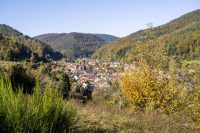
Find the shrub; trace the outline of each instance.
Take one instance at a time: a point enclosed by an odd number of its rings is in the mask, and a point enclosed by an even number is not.
[[[125,95],[130,104],[131,105],[137,108],[137,107],[142,108],[148,108],[150,107],[154,109],[158,109],[158,108],[168,113],[177,107],[179,103],[178,99],[179,95],[178,94],[178,90],[174,88],[176,86],[172,79],[167,78],[163,77],[156,72],[157,71],[152,71],[150,67],[147,66],[149,65],[145,65],[140,67],[140,69],[130,69],[130,70],[126,72],[121,76],[120,87]]]
[[[184,117],[187,116],[189,117],[191,122],[194,122],[196,127],[199,129],[200,127],[200,84],[196,85],[192,90],[190,90],[186,98],[185,99],[185,103],[184,101],[185,105],[184,107],[180,112],[182,117],[183,115]]]
[[[17,86],[23,86],[23,92],[26,93],[32,93],[33,91],[33,89],[35,85],[35,77],[27,71],[27,69],[20,64],[13,66],[9,74],[9,76],[11,80],[14,91],[17,89]]]
[[[111,87],[99,88],[95,88],[93,94],[92,93],[93,101],[96,102],[101,102],[106,103],[106,104],[115,106],[115,105],[119,107],[120,108],[125,107],[127,104],[127,102],[117,82],[113,82]]]
[[[67,132],[72,125],[76,122],[76,113],[74,109],[69,106],[65,106],[64,103],[61,92],[56,89],[50,88],[46,88],[43,93],[40,92],[38,84],[35,88],[32,95],[24,95],[21,88],[18,88],[16,93],[13,91],[11,81],[7,79],[0,75],[0,122],[1,120],[0,127],[0,132]]]

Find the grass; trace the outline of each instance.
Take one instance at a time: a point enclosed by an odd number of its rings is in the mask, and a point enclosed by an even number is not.
[[[195,64],[200,65],[200,60],[194,60],[190,61],[184,61],[183,64],[184,66],[189,65]]]
[[[18,64],[22,64],[20,62],[16,62],[4,61],[0,61],[0,69],[1,67],[5,68],[17,65]]]
[[[170,115],[163,114],[156,111],[148,111],[144,112],[138,111],[137,112],[133,111],[129,108],[125,108],[121,109],[115,106],[106,105],[105,103],[91,102],[88,103],[84,105],[76,101],[72,100],[71,102],[76,109],[78,114],[79,120],[76,126],[76,131],[83,132],[93,132],[95,133],[104,132],[131,133],[170,133],[180,133],[178,132],[185,133],[189,133],[191,132],[196,133],[200,132],[200,131],[190,119],[186,116],[177,113]]]
[[[73,126],[76,121],[76,112],[69,104],[64,101],[60,92],[56,89],[50,88],[46,88],[42,94],[37,84],[32,95],[23,94],[22,90],[19,86],[17,93],[14,93],[10,80],[0,76],[0,122],[1,120],[0,127],[0,132],[22,132],[20,133],[29,132],[56,132],[68,132],[71,127]]]

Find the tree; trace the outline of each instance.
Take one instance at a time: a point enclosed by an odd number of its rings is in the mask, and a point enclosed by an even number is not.
[[[68,75],[66,73],[62,72],[61,77],[59,81],[59,87],[61,90],[63,94],[63,97],[66,98],[69,96],[70,86],[70,81]]]
[[[168,113],[171,109],[177,106],[175,103],[178,96],[178,92],[176,88],[173,88],[176,86],[176,82],[177,81],[172,78],[168,78],[165,70],[168,68],[168,62],[169,62],[168,58],[165,54],[165,50],[164,45],[158,43],[157,39],[154,39],[154,41],[150,41],[146,44],[144,44],[138,43],[135,48],[136,53],[137,51],[137,56],[138,68],[132,68],[125,72],[121,75],[120,87],[129,102],[133,107],[145,109],[150,107],[154,109],[158,109],[158,108]],[[149,36],[151,36],[151,32],[149,32]]]

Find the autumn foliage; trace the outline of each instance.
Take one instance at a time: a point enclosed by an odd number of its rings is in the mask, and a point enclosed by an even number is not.
[[[173,101],[177,94],[174,88],[173,83],[174,82],[170,82],[170,79],[163,77],[156,72],[151,70],[147,65],[144,65],[143,67],[137,70],[135,69],[130,69],[124,73],[122,74],[121,79],[120,86],[122,90],[130,104],[137,108],[137,107],[142,108],[155,108],[153,109],[159,108],[165,111],[169,111],[170,108],[176,105],[173,105]]]
[[[151,41],[147,44],[140,44],[136,45],[135,50],[137,54],[137,58],[136,67],[132,68],[130,68],[121,75],[120,87],[122,91],[126,97],[129,103],[132,107],[146,109],[158,109],[167,113],[171,112],[172,111],[179,105],[180,101],[177,101],[178,97],[179,97],[177,88],[175,88],[177,83],[173,76],[169,75],[169,59],[164,53],[164,45],[159,44],[158,40],[156,39],[153,41]]]

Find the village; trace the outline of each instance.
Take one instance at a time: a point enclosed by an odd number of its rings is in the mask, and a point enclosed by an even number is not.
[[[74,63],[70,63],[63,61],[65,60],[59,61],[53,61],[51,66],[52,72],[55,71],[63,71],[68,74],[68,76],[72,78],[79,84],[84,88],[88,87],[89,85],[93,87],[94,88],[101,88],[110,87],[114,81],[118,80],[120,76],[120,72],[123,70],[125,70],[132,65],[127,64],[123,64],[123,65],[118,62],[103,62],[99,60],[94,60],[87,58],[80,58],[82,59],[77,59]]]

